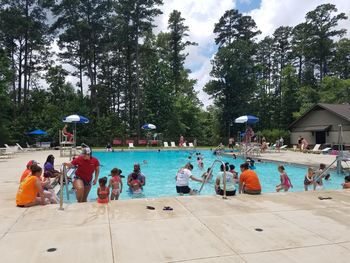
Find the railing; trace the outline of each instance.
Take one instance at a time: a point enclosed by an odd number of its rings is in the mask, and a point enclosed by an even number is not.
[[[67,200],[69,200],[68,184],[67,169],[65,165],[63,163],[61,167],[61,173],[62,171],[60,178],[60,205],[59,209],[62,210],[64,210],[63,205],[63,191],[64,185],[66,186],[66,190]]]
[[[222,160],[216,159],[212,164],[208,173],[208,176],[204,178],[204,180],[198,192],[199,194],[203,188],[205,184],[208,180],[207,180],[210,174],[212,174],[214,165],[217,163],[220,163],[224,168],[224,174],[223,183],[224,187],[223,192],[224,192],[223,199],[227,199],[226,194],[226,168],[225,164]]]
[[[325,173],[329,171],[328,170],[332,167],[332,165],[339,160],[338,159],[337,157],[327,168],[322,171],[319,175],[315,176],[315,178],[313,178],[313,181],[316,182],[321,178],[322,178]]]

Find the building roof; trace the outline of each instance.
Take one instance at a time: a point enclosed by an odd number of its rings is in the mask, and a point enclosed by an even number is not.
[[[291,128],[298,122],[302,119],[308,114],[312,111],[318,108],[321,108],[326,110],[332,113],[349,122],[350,122],[350,105],[348,104],[333,104],[320,103],[316,104],[307,111],[300,117],[290,124],[288,128]]]

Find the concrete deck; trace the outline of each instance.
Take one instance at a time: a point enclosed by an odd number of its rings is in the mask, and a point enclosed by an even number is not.
[[[271,150],[258,156],[254,155],[248,155],[255,159],[259,159],[269,161],[299,164],[309,166],[319,166],[320,163],[324,163],[328,166],[335,161],[336,157],[335,155],[323,154],[309,153],[305,153],[288,150],[282,150],[278,152]],[[225,155],[230,156],[233,154],[231,153],[225,153]]]
[[[37,160],[43,164],[47,155],[53,153],[57,158],[60,152],[45,151],[20,154],[6,161],[0,159],[0,246],[1,262],[46,262],[101,262],[105,263],[128,262],[191,262],[218,263],[241,262],[318,262],[350,262],[350,190],[332,191],[264,194],[260,196],[241,195],[224,200],[217,196],[202,196],[114,201],[107,205],[100,205],[96,203],[74,204],[65,205],[65,211],[60,211],[56,205],[52,205],[28,208],[15,208],[15,195],[18,185],[18,180],[26,162],[31,159]],[[163,211],[163,206],[171,206],[174,211]],[[333,198],[328,200],[318,200],[319,196]],[[155,210],[146,209],[147,205],[154,206]],[[56,163],[60,163],[64,159],[56,158]],[[55,252],[46,252],[51,248],[56,248]]]

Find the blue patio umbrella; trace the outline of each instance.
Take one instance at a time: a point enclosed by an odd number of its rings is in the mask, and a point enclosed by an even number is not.
[[[47,132],[43,131],[39,129],[37,130],[33,130],[35,131],[28,132],[28,135],[47,135]]]
[[[153,124],[148,123],[144,124],[141,128],[141,129],[146,130],[152,130],[156,129],[156,126]]]
[[[259,118],[255,116],[251,115],[246,115],[235,119],[235,123],[242,123],[253,124],[259,122]]]

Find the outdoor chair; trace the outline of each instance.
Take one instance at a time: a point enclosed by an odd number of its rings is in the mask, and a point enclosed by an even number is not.
[[[4,144],[5,148],[6,146],[5,154],[16,154],[14,153],[18,152],[18,146],[9,146],[8,144]]]
[[[164,148],[168,148],[169,147],[168,142],[163,142]]]
[[[319,148],[320,148],[321,144],[315,144],[314,148],[308,152],[313,153],[320,153],[321,152]]]
[[[127,144],[129,148],[134,148],[134,140],[129,139],[127,140],[126,141],[126,146]]]
[[[175,148],[176,146],[175,142],[171,142],[171,147]]]
[[[183,147],[187,147],[187,145],[185,141],[182,146]]]
[[[328,148],[325,148],[321,150],[322,154],[329,154],[329,152],[333,149],[330,147],[326,147]]]
[[[284,145],[280,147],[280,149],[285,150],[287,150],[288,145]]]
[[[24,148],[18,143],[16,143],[16,145],[20,151],[25,152],[30,151],[34,151],[37,149],[29,147],[25,148]]]
[[[194,147],[193,143],[189,143],[188,147],[194,148],[192,147]]]

